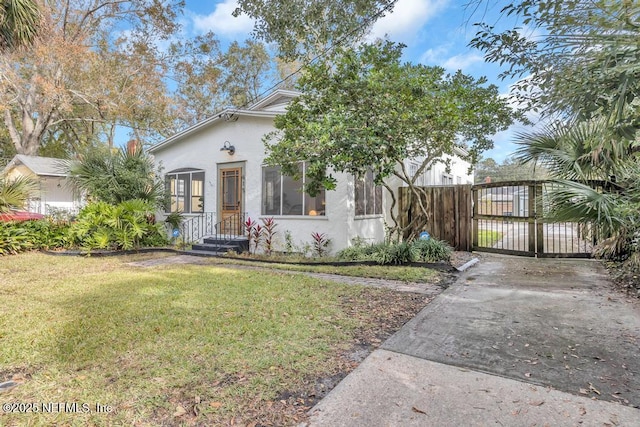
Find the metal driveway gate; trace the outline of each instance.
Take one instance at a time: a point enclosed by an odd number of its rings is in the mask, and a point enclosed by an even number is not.
[[[581,224],[568,222],[558,223],[544,218],[549,206],[548,193],[553,190],[553,183],[541,181],[513,181],[474,185],[472,190],[473,206],[473,216],[472,245],[474,250],[526,256],[551,257],[589,257],[593,246],[592,227],[588,224]]]

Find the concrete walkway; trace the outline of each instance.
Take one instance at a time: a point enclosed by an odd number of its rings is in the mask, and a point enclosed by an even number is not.
[[[558,426],[640,426],[640,359],[640,307],[637,302],[612,291],[605,272],[598,262],[583,260],[532,259],[486,255],[481,262],[461,275],[457,282],[439,296],[384,344],[382,349],[374,352],[311,411],[310,426],[447,426],[451,425]]]

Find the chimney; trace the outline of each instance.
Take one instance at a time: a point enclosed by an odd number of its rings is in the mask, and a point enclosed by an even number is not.
[[[491,183],[492,181],[490,176],[486,176],[488,177],[485,177],[484,182],[485,183]]]
[[[137,153],[140,149],[140,147],[137,140],[133,139],[132,139],[127,142],[127,151],[129,154],[133,154]]]

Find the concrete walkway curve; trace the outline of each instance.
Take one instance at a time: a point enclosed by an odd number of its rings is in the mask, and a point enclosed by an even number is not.
[[[479,426],[492,425],[515,426],[640,426],[640,303],[612,290],[607,274],[598,262],[589,260],[537,259],[484,255],[482,261],[462,274],[455,284],[441,294],[349,375],[310,412],[309,426]]]

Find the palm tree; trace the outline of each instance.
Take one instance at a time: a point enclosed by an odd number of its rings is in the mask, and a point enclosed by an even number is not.
[[[600,236],[607,238],[601,248],[601,255],[613,258],[623,258],[640,249],[634,249],[632,242],[640,238],[640,169],[635,148],[635,139],[621,137],[605,118],[594,119],[568,125],[554,124],[532,133],[518,135],[518,142],[522,147],[517,150],[516,158],[523,163],[534,162],[545,166],[554,178],[554,190],[549,193],[550,218],[559,222],[591,223],[595,225]]]
[[[0,0],[0,51],[15,49],[22,45],[26,45],[32,42],[36,35],[41,18],[41,12],[37,0]]]
[[[33,192],[37,190],[38,186],[36,182],[29,178],[25,177],[21,177],[11,180],[6,177],[0,177],[0,213],[4,213],[9,211],[12,209],[21,209],[25,207],[26,202]]]
[[[89,150],[79,161],[69,164],[70,182],[79,190],[85,193],[91,199],[105,202],[114,205],[128,200],[137,199],[145,200],[158,207],[164,205],[164,183],[159,180],[159,175],[154,169],[153,159],[140,148],[131,149],[123,147],[118,150],[111,150],[106,147],[96,147]]]

